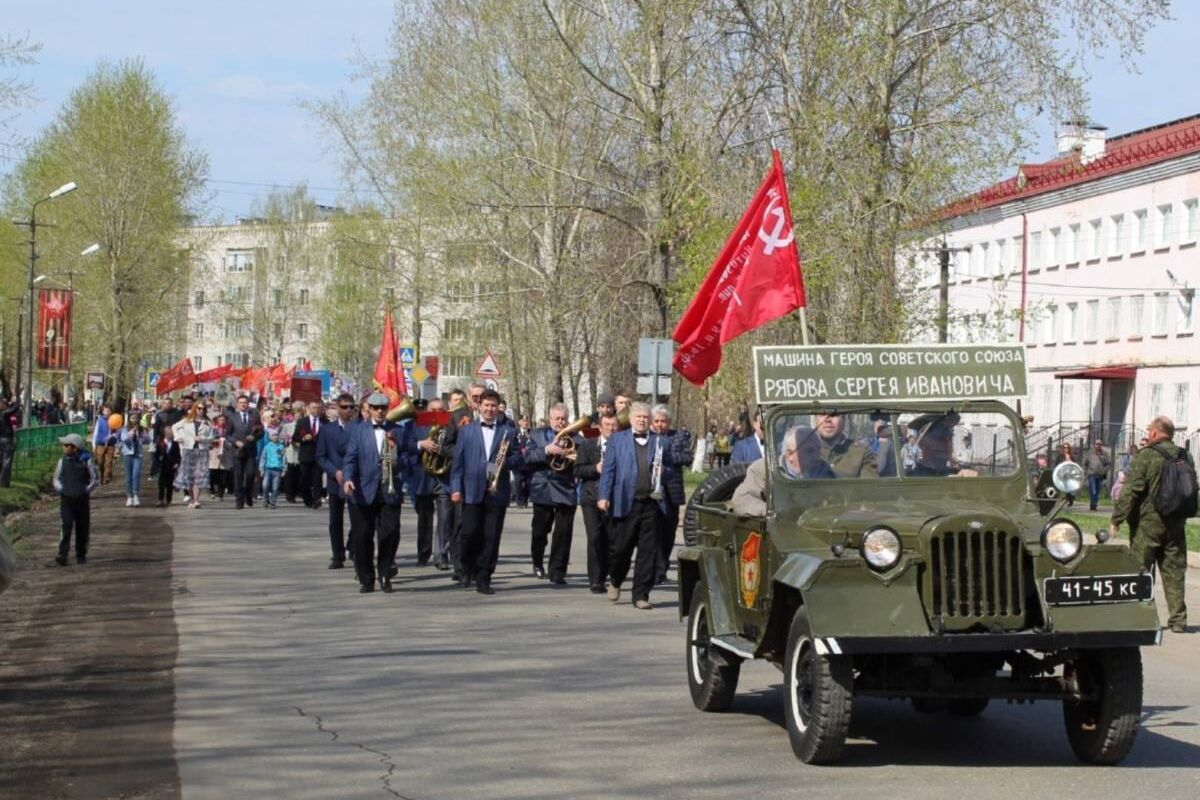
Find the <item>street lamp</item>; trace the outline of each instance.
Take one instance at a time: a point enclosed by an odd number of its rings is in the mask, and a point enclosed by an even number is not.
[[[77,184],[72,181],[60,186],[33,204],[29,221],[21,224],[27,224],[30,229],[30,256],[28,290],[28,321],[27,333],[28,339],[27,374],[28,378],[23,408],[23,427],[28,428],[31,424],[33,381],[34,371],[34,352],[35,348],[33,331],[34,327],[34,292],[36,263],[38,256],[36,246],[36,211],[38,206],[46,202],[56,199],[77,189]]]

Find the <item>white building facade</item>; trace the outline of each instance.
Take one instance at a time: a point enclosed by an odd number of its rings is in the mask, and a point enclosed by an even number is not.
[[[948,341],[1023,341],[1027,346],[1030,386],[1021,412],[1034,415],[1034,426],[1060,438],[1101,438],[1121,450],[1159,413],[1173,418],[1182,442],[1196,438],[1200,423],[1200,353],[1194,292],[1200,280],[1200,124],[1199,115],[1105,140],[1103,128],[1070,125],[1059,138],[1059,157],[1044,164],[1023,165],[1016,176],[952,205],[919,252],[925,290],[939,291],[939,247],[950,250]]]

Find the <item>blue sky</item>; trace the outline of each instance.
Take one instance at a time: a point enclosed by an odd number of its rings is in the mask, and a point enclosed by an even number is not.
[[[325,141],[325,133],[299,104],[304,99],[328,99],[339,91],[362,92],[361,84],[352,83],[357,57],[383,54],[392,17],[393,0],[355,0],[339,3],[304,0],[207,0],[201,3],[181,3],[170,0],[95,0],[18,2],[5,0],[0,32],[29,36],[43,45],[36,64],[20,69],[19,76],[33,84],[38,101],[32,108],[21,110],[10,126],[18,137],[33,137],[52,118],[75,86],[101,61],[141,56],[176,102],[179,118],[193,144],[209,154],[211,179],[208,217],[229,220],[247,213],[253,200],[270,190],[266,184],[307,184],[317,201],[332,204],[345,199],[337,189],[343,184],[338,158]],[[1091,118],[1116,134],[1200,112],[1200,96],[1193,83],[1200,70],[1200,53],[1193,36],[1200,27],[1200,1],[1175,3],[1175,20],[1151,32],[1138,65],[1142,74],[1129,73],[1115,53],[1090,64]],[[1040,145],[1027,159],[1049,158],[1054,150],[1054,123],[1044,119],[1039,125]],[[6,172],[20,152],[0,145],[0,172]]]

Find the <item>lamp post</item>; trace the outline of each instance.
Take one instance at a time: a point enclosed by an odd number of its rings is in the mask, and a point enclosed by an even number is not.
[[[30,220],[26,223],[18,223],[30,227],[30,256],[28,290],[28,310],[27,331],[28,343],[26,392],[23,407],[23,427],[28,428],[31,424],[32,400],[34,368],[34,352],[35,348],[33,332],[34,328],[34,291],[36,263],[38,256],[36,246],[36,211],[38,206],[74,191],[78,185],[73,181],[62,185],[43,198],[34,202],[31,211]]]

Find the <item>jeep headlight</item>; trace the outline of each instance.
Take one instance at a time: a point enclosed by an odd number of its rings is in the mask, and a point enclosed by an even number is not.
[[[1077,556],[1082,548],[1083,538],[1080,529],[1073,523],[1067,520],[1056,520],[1047,526],[1042,536],[1042,544],[1045,550],[1056,560],[1063,563],[1069,562]]]
[[[877,527],[866,531],[863,535],[860,548],[864,559],[871,568],[880,571],[887,570],[896,564],[901,556],[902,550],[901,540],[895,531],[886,527]]]

